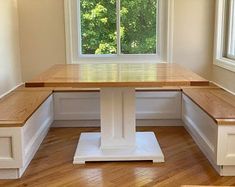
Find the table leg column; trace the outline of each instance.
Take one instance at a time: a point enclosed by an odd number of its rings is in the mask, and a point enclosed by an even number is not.
[[[136,130],[135,107],[135,88],[102,88],[101,91],[101,131],[101,149],[111,149],[134,148],[136,143]]]

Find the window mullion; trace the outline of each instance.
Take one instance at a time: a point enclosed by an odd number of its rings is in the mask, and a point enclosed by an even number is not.
[[[117,24],[117,32],[116,30],[117,34],[117,55],[120,55],[121,53],[121,37],[120,30],[121,22],[120,13],[121,7],[121,3],[120,1],[122,0],[116,0],[116,8]]]

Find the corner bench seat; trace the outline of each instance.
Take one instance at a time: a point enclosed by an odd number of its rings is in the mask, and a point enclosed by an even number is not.
[[[0,179],[11,179],[20,178],[29,164],[47,133],[53,121],[53,98],[51,90],[34,90],[23,89],[19,90],[15,90],[6,96],[0,99]]]
[[[9,94],[1,99],[0,100],[0,127],[23,127],[28,119],[32,116],[35,111],[45,102],[52,93],[52,91],[48,90],[21,90],[17,91],[14,91]]]
[[[182,119],[186,128],[202,151],[217,171],[221,176],[235,176],[235,96],[231,94],[220,88],[182,88]]]
[[[215,89],[209,88],[183,88],[183,93],[186,95],[196,104],[210,116],[217,124],[226,125],[235,125],[235,96],[220,88],[213,88]]]

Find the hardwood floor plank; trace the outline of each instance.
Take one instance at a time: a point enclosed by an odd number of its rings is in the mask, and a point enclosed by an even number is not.
[[[0,186],[6,187],[25,186],[38,186],[42,187],[46,186],[73,186],[84,187],[89,186],[100,187],[98,186],[111,187],[153,186],[162,187],[179,187],[182,185],[196,185],[235,186],[235,177],[220,177],[214,170],[206,158],[183,127],[139,127],[138,131],[154,131],[158,139],[164,153],[166,162],[154,164],[150,162],[92,162],[85,165],[73,165],[72,163],[79,136],[81,132],[94,132],[99,131],[99,128],[52,128],[22,178],[17,180],[0,180]]]

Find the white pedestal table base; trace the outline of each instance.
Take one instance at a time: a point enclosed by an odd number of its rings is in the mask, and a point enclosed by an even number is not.
[[[158,142],[153,132],[136,132],[136,146],[130,149],[126,148],[120,149],[104,149],[106,150],[101,149],[101,133],[82,133],[80,137],[76,152],[75,154],[73,164],[85,164],[85,162],[94,161],[142,161],[140,160],[152,161],[155,163],[160,162],[164,162],[164,156],[162,152]]]
[[[107,161],[150,160],[154,162],[164,162],[164,157],[160,147],[156,138],[153,132],[136,132],[135,105],[135,88],[101,88],[100,94],[101,114],[101,133],[82,133],[80,138],[74,158],[74,164],[83,164],[88,161]]]

